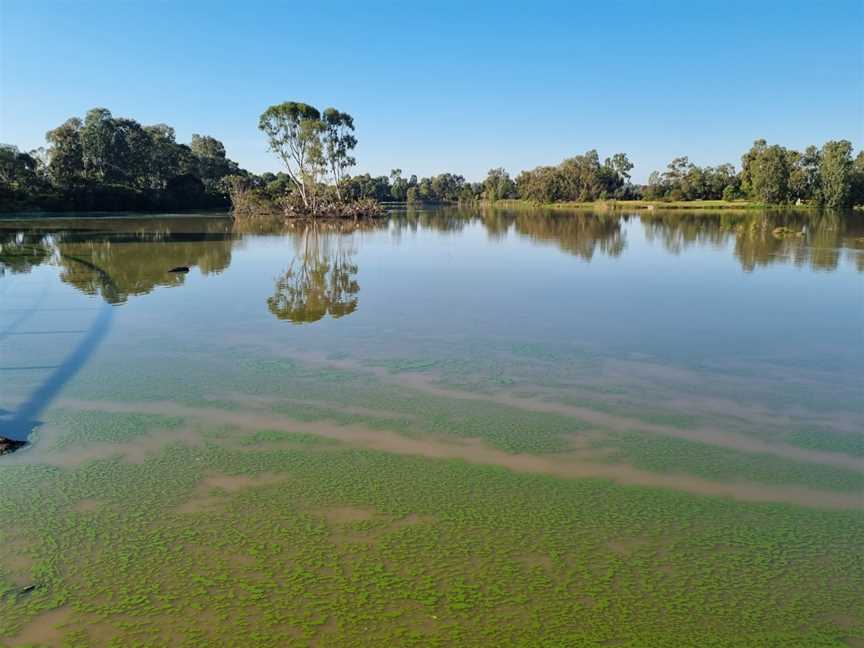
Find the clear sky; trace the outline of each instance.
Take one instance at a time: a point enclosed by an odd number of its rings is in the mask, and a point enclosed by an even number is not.
[[[287,100],[305,101],[321,108],[331,105],[354,115],[358,131],[358,172],[386,173],[395,167],[423,176],[449,170],[479,180],[490,167],[503,166],[513,173],[596,148],[603,157],[623,150],[636,165],[633,178],[640,182],[675,156],[687,155],[698,164],[735,163],[756,137],[797,148],[842,137],[862,146],[862,94],[864,59],[864,2],[860,0],[708,1],[476,2],[349,2],[179,1],[0,0],[0,141],[28,149],[43,145],[45,131],[97,105],[146,124],[163,122],[176,127],[178,141],[188,141],[193,133],[211,134],[224,142],[230,156],[251,171],[275,170],[278,164],[267,152],[256,118],[268,105]]]

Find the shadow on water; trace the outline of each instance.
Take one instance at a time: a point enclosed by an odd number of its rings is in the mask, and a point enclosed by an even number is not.
[[[17,449],[41,423],[40,418],[50,404],[90,359],[110,330],[115,306],[122,304],[132,295],[147,294],[157,287],[182,285],[184,278],[167,270],[173,266],[193,264],[204,274],[221,272],[229,265],[231,248],[235,240],[228,221],[224,218],[158,219],[85,219],[68,220],[37,219],[0,222],[0,273],[27,273],[40,264],[51,263],[61,267],[60,280],[89,295],[98,295],[103,299],[97,315],[76,346],[58,365],[7,367],[3,370],[52,370],[45,380],[13,411],[0,409],[0,455],[6,438],[6,449]],[[46,290],[0,332],[0,340],[16,334],[19,326],[42,308]]]
[[[113,317],[114,309],[109,299],[103,303],[96,318],[76,347],[30,395],[16,410],[10,413],[4,411],[0,423],[2,436],[13,441],[27,441],[33,430],[41,424],[39,417],[64,387],[86,363],[108,333]],[[96,273],[100,278],[105,290],[111,294],[117,294],[117,288],[110,276],[99,267],[86,260],[63,254],[64,259],[83,265]],[[29,316],[38,309],[38,305],[24,312]],[[24,318],[17,318],[15,326]]]
[[[28,308],[22,309],[21,313],[8,325],[0,332],[0,341],[15,333],[18,327],[40,309],[41,304],[43,303],[48,292],[47,285],[45,285],[33,305]]]

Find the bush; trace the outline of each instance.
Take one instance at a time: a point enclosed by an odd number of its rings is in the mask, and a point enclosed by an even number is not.
[[[722,200],[729,202],[735,201],[740,197],[740,193],[735,187],[731,185],[727,185],[724,189],[722,193]]]

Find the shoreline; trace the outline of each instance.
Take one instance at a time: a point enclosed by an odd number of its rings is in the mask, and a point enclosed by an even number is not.
[[[612,210],[623,209],[630,209],[650,211],[679,210],[783,210],[809,211],[825,209],[819,205],[811,204],[796,205],[792,204],[767,204],[748,201],[736,201],[730,202],[719,200],[669,201],[623,200],[615,200],[580,202],[535,203],[531,201],[520,199],[508,199],[491,202],[484,200],[477,203],[482,206],[497,207],[510,207],[575,210],[580,209]]]

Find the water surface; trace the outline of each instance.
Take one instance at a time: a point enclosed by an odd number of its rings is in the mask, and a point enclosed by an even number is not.
[[[771,212],[576,213],[442,208],[398,211],[388,221],[360,227],[246,222],[211,216],[11,218],[0,221],[0,436],[31,439],[29,447],[0,461],[0,636],[12,645],[42,641],[50,645],[163,645],[169,636],[186,644],[323,645],[391,644],[406,645],[694,645],[707,636],[715,645],[732,645],[743,636],[766,645],[862,645],[864,490],[864,347],[861,343],[864,224],[860,215]]]

